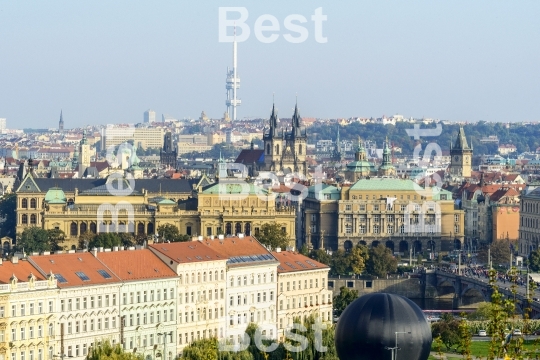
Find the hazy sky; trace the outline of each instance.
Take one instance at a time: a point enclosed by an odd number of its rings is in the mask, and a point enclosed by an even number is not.
[[[225,69],[232,64],[232,43],[219,43],[219,6],[245,7],[250,15],[246,22],[252,35],[238,46],[241,87],[238,94],[243,103],[238,109],[238,117],[269,117],[273,92],[280,117],[290,117],[297,93],[301,116],[321,117],[379,116],[397,114],[455,120],[523,121],[540,119],[540,20],[540,1],[432,1],[399,0],[339,1],[173,1],[98,1],[43,1],[1,0],[0,5],[0,117],[7,117],[9,127],[56,127],[61,108],[67,128],[92,124],[141,122],[145,109],[152,108],[160,120],[162,112],[178,118],[198,117],[203,109],[211,117],[221,117],[225,109]],[[280,22],[279,39],[271,44],[259,42],[254,33],[255,20],[264,13],[275,16]],[[284,18],[294,13],[306,17],[307,41],[297,44],[287,42],[283,35],[291,32],[283,27]],[[311,17],[318,6],[327,17],[322,29],[328,43],[317,43]]]

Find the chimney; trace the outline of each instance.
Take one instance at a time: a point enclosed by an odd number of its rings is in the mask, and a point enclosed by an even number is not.
[[[213,240],[214,240],[214,235],[210,235],[210,239]]]
[[[114,246],[113,249],[113,251],[117,252],[118,250],[119,252],[119,247],[118,246]]]
[[[240,239],[244,238],[244,234],[243,233],[239,233],[238,236],[239,240]]]
[[[13,265],[14,264],[17,264],[19,259],[18,258],[17,256],[13,256],[11,261]]]
[[[2,265],[2,258],[0,256],[0,265]]]
[[[135,250],[135,247],[131,246],[133,247],[129,247],[128,250]]]
[[[43,250],[42,255],[50,255],[50,251],[44,251]]]
[[[96,256],[97,258],[98,249],[94,247],[91,252],[95,258]]]
[[[279,247],[278,247],[274,250],[278,253],[282,252],[281,251],[281,248]]]
[[[99,252],[103,252],[104,250],[104,248],[103,247],[99,247]]]
[[[201,241],[205,238],[202,236],[198,236],[198,240]]]
[[[221,240],[225,239],[224,238],[224,236],[225,235],[222,234],[218,235],[218,239]]]

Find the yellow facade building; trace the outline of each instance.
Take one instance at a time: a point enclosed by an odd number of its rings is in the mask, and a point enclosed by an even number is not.
[[[201,182],[197,191],[193,191],[192,186],[187,180],[149,179],[128,179],[110,176],[106,179],[56,179],[34,178],[30,172],[17,189],[17,233],[20,234],[26,227],[35,226],[47,229],[60,229],[68,236],[63,247],[74,249],[78,247],[79,236],[87,232],[96,234],[103,232],[127,232],[142,236],[153,237],[160,226],[168,224],[176,226],[181,234],[192,235],[244,234],[257,236],[262,225],[266,223],[278,223],[285,232],[290,235],[291,246],[295,243],[295,226],[296,212],[294,207],[276,205],[275,194],[261,187],[247,183],[243,186],[224,179],[218,183],[210,184]]]
[[[455,248],[460,248],[464,238],[464,212],[455,206],[450,192],[435,187],[424,189],[410,180],[382,178],[361,179],[351,186],[339,189],[326,185],[311,186],[303,206],[304,231],[307,242],[316,248],[350,249],[357,244],[376,246],[382,242],[396,253],[409,254],[409,252],[420,253],[426,251],[449,251]]]

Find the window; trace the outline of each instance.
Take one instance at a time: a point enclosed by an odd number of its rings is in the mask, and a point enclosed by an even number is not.
[[[30,217],[30,224],[36,224],[37,222],[37,218],[35,214],[31,214]]]
[[[454,220],[455,222],[459,222],[459,215],[457,214],[454,215]]]
[[[37,336],[38,338],[42,338],[43,336],[43,329],[42,325],[38,325]]]
[[[25,316],[25,304],[21,304],[20,308],[21,310],[20,314],[22,315],[20,316]]]
[[[352,206],[350,204],[346,204],[348,205],[345,205],[345,211],[351,211],[352,210]]]

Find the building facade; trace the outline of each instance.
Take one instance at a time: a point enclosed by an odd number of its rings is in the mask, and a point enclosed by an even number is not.
[[[278,336],[279,340],[283,340],[285,335],[285,331],[291,329],[294,320],[298,318],[302,322],[311,315],[322,322],[332,322],[332,290],[328,290],[327,285],[328,275],[330,268],[326,265],[322,264],[303,255],[295,252],[276,249],[272,254],[280,263],[277,270],[278,276],[278,290],[277,295],[278,317]]]
[[[303,205],[304,234],[310,233],[311,241],[315,248],[343,249],[348,250],[357,244],[376,246],[381,243],[392,249],[393,253],[409,254],[409,252],[418,253],[425,251],[446,251],[462,248],[464,237],[464,213],[454,205],[451,193],[435,187],[424,189],[410,180],[382,178],[360,179],[350,187],[342,187],[338,199],[336,193],[327,188],[322,190],[320,186],[311,188]],[[330,207],[330,203],[337,207],[337,219],[335,215],[322,213],[322,206]],[[333,221],[338,220],[336,229],[323,222]],[[324,235],[320,228],[333,229]]]
[[[540,187],[538,187],[529,192],[524,191],[521,197],[519,231],[519,243],[518,250],[520,255],[529,257],[530,253],[537,250],[540,245]]]
[[[148,248],[171,269],[178,276],[177,301],[178,314],[177,331],[177,352],[180,353],[184,347],[197,340],[214,337],[218,339],[223,339],[225,335],[225,302],[227,262],[227,258],[221,258],[217,252],[198,241],[184,243],[164,243],[154,244]]]

